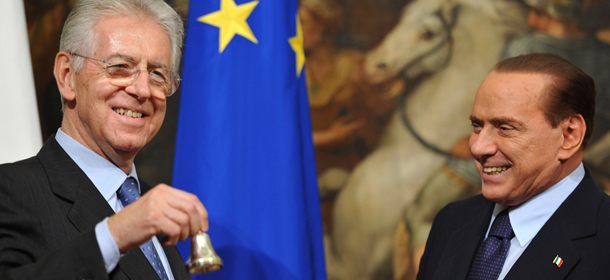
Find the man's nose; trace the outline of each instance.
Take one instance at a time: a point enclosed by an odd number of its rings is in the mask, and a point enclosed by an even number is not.
[[[497,146],[495,142],[495,138],[492,131],[489,129],[484,129],[477,133],[472,133],[469,143],[471,154],[477,159],[495,154],[497,150]]]
[[[134,80],[131,85],[126,88],[126,91],[130,94],[135,96],[139,99],[146,99],[151,97],[152,91],[150,84],[150,77],[149,73],[145,70],[140,70],[134,78]]]

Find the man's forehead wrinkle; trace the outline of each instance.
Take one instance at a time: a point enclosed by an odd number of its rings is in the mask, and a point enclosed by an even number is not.
[[[543,85],[542,91],[549,84],[554,82],[554,76],[550,74],[530,71],[511,71],[495,70],[491,73],[497,74],[496,78],[507,86],[500,88],[503,93],[509,94],[513,93],[518,94],[519,92],[524,93],[539,93],[536,88],[540,86],[537,80],[528,80],[518,83],[511,82],[514,78],[513,76],[520,76],[524,78],[531,77],[541,77],[543,81],[542,87]]]
[[[147,51],[146,45],[166,44],[171,47],[170,37],[163,25],[156,22],[152,19],[146,16],[133,16],[135,15],[120,16],[108,15],[100,18],[96,23],[93,30],[94,36],[97,40],[97,49],[103,48],[102,44],[108,44],[104,47],[128,47],[124,45],[136,44],[138,47],[142,47],[142,50]],[[122,22],[125,21],[129,22],[131,32],[127,33],[117,33],[113,25],[116,24],[116,21]],[[156,29],[163,36],[157,37],[151,37],[147,35],[147,31],[151,28]]]

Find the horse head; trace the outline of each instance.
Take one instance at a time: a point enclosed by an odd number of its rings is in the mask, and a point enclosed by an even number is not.
[[[397,25],[389,32],[381,43],[374,49],[367,53],[365,63],[365,73],[369,81],[376,83],[383,82],[402,73],[405,79],[411,79],[427,73],[431,73],[443,67],[451,57],[452,47],[452,37],[451,30],[457,20],[460,4],[457,0],[415,0],[403,8],[401,17]]]

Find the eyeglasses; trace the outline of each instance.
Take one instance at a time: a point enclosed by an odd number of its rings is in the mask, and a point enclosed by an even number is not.
[[[121,87],[126,87],[133,84],[142,70],[137,68],[134,62],[121,58],[114,58],[107,61],[85,56],[75,53],[71,53],[71,55],[77,56],[103,63],[105,65],[104,69],[110,84]],[[148,69],[149,77],[149,82],[151,86],[163,92],[166,97],[171,96],[178,88],[181,80],[176,72],[163,67]]]

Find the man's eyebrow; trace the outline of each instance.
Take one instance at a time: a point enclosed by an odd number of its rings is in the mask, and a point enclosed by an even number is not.
[[[516,119],[508,117],[498,117],[500,118],[495,118],[490,120],[489,122],[495,125],[503,124],[507,124],[515,126],[522,126],[523,124],[522,122]]]
[[[107,60],[118,58],[122,59],[135,64],[136,62],[136,60],[132,57],[127,55],[119,54],[112,54]],[[148,69],[155,68],[162,68],[170,70],[169,69],[169,68],[161,63],[150,63],[147,65]]]
[[[493,125],[508,124],[514,126],[518,128],[525,126],[522,122],[516,119],[509,117],[497,117],[499,118],[494,118],[488,121]],[[483,120],[471,115],[469,118],[472,123],[483,123]]]
[[[125,55],[119,54],[114,54],[107,58],[107,60],[115,59],[117,58],[125,60],[129,62],[135,63],[135,59],[133,57]]]
[[[172,69],[170,69],[166,66],[160,63],[149,63],[148,66],[149,70],[151,68],[161,68],[170,70]]]

